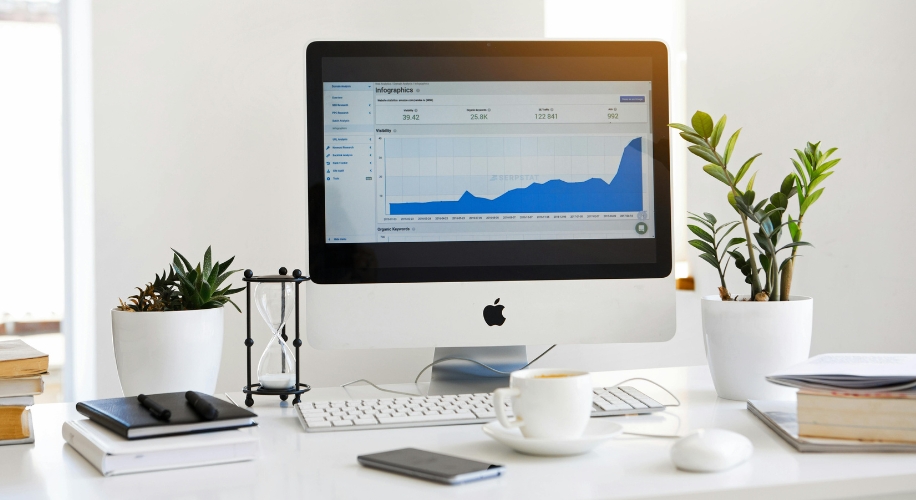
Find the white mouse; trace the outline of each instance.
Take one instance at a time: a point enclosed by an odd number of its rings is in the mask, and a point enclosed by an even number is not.
[[[753,446],[750,440],[742,435],[731,431],[720,429],[700,429],[681,438],[671,447],[671,458],[674,464],[678,469],[694,472],[715,472],[728,469],[746,461],[751,455],[753,451]]]

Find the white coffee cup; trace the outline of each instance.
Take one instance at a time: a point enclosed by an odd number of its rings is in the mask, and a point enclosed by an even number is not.
[[[494,408],[498,420],[505,428],[518,428],[526,438],[555,439],[573,439],[582,436],[590,418],[592,406],[592,387],[590,374],[586,372],[558,369],[531,369],[513,372],[510,377],[510,387],[497,389],[494,393]],[[515,418],[511,420],[505,414],[504,401],[511,396],[511,405]]]

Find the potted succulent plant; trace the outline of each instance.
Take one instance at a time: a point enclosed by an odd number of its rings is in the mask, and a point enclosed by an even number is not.
[[[228,303],[239,309],[229,296],[243,290],[224,283],[229,276],[239,270],[228,270],[235,257],[221,263],[211,261],[211,248],[207,247],[203,261],[194,266],[181,254],[173,249],[174,256],[170,268],[142,288],[137,287],[138,293],[112,310],[112,329],[116,363],[123,392],[127,396],[192,390],[212,394],[215,389],[221,356],[224,324],[223,306]]]
[[[698,110],[692,117],[691,126],[674,123],[669,125],[681,131],[680,136],[691,144],[687,150],[709,163],[702,170],[726,186],[727,201],[738,214],[738,220],[721,224],[710,212],[699,215],[691,213],[689,218],[699,224],[687,224],[690,231],[699,238],[688,242],[701,252],[700,257],[716,269],[720,280],[719,294],[702,298],[702,316],[705,347],[712,377],[719,396],[728,399],[785,399],[794,395],[792,390],[766,383],[764,376],[807,359],[810,351],[813,311],[813,298],[791,295],[792,280],[799,247],[812,245],[801,239],[805,214],[824,192],[823,181],[833,174],[832,170],[841,159],[831,159],[837,148],[821,152],[820,143],[807,143],[804,150],[795,150],[798,160],[792,159],[794,170],[785,177],[777,191],[767,198],[758,199],[754,189],[755,173],[740,187],[759,153],[750,157],[737,169],[731,168],[734,149],[741,130],[735,130],[720,153],[718,148],[727,121],[724,114],[715,124],[709,114]],[[741,272],[750,288],[748,295],[732,295],[726,286],[725,275],[730,262]],[[784,244],[780,242],[786,229],[791,240]],[[744,231],[728,238],[738,226]],[[798,207],[789,207],[794,197]]]

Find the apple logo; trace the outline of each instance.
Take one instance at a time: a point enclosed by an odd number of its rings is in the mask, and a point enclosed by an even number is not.
[[[484,308],[483,313],[484,319],[489,326],[499,326],[503,325],[506,319],[503,315],[503,310],[505,306],[501,305],[497,305],[501,299],[497,298],[493,305],[489,305]]]

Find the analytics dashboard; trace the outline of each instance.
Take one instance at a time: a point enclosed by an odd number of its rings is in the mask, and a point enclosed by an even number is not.
[[[323,82],[326,242],[335,243],[654,238],[651,100],[651,81],[488,81],[484,82]]]

